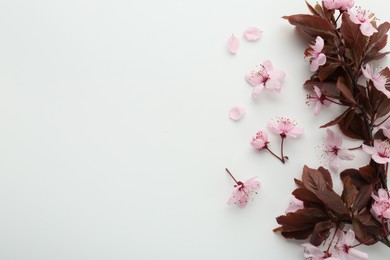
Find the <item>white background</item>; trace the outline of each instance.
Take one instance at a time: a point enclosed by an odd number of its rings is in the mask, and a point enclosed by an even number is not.
[[[303,254],[300,242],[288,241],[271,231],[277,226],[275,217],[284,213],[289,201],[289,195],[294,188],[293,177],[299,177],[304,163],[316,168],[327,160],[321,157],[321,145],[325,132],[317,128],[340,112],[334,107],[316,118],[305,104],[305,92],[301,85],[309,76],[308,65],[302,57],[305,46],[282,15],[308,12],[303,1],[222,0],[214,1],[144,0],[112,0],[108,1],[88,0],[46,1],[0,0],[0,259],[168,259],[172,260],[201,259],[302,259]],[[284,166],[268,154],[255,152],[248,144],[253,134],[277,116],[289,116],[307,131],[300,139],[287,141],[285,151],[291,160]],[[271,59],[275,67],[287,73],[281,94],[262,93],[256,102],[251,99],[251,89],[243,79],[244,75],[266,59]],[[245,210],[226,205],[233,183],[224,170],[226,166],[241,180],[258,175],[262,185],[260,192]],[[374,11],[382,21],[389,20],[387,3],[377,0],[358,3]],[[246,42],[241,36],[244,29],[252,24],[264,30],[263,37],[256,43]],[[247,116],[237,123],[228,120],[227,113],[230,107],[239,104],[247,108]],[[360,247],[374,259],[389,259],[390,250],[379,244],[370,248]],[[239,54],[232,56],[226,51],[226,41],[233,32],[241,39]],[[363,155],[358,160],[343,166],[362,166],[368,159]],[[280,141],[271,135],[271,146],[277,151]]]

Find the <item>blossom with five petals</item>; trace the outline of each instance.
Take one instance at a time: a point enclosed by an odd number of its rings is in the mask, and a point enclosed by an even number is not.
[[[333,172],[337,172],[340,164],[340,160],[352,160],[356,157],[347,149],[342,147],[342,139],[341,135],[336,133],[329,129],[327,129],[327,136],[325,142],[325,152],[328,156],[330,160],[330,168]]]
[[[362,149],[367,153],[371,155],[372,159],[379,164],[385,164],[390,162],[390,145],[388,141],[383,141],[376,139],[374,141],[374,146],[368,146],[364,144],[362,145]]]
[[[323,0],[324,5],[328,10],[332,10],[336,9],[340,10],[345,11],[353,7],[354,5],[354,0]]]
[[[348,12],[351,22],[360,26],[360,30],[362,34],[369,37],[371,36],[378,31],[373,25],[371,22],[375,19],[374,14],[366,10],[360,9],[358,9],[357,13],[354,13],[351,8],[350,10],[349,8]]]
[[[295,138],[302,134],[303,134],[304,130],[303,128],[297,127],[295,121],[287,118],[279,118],[276,122],[272,121],[268,122],[268,126],[272,132],[279,135],[283,138],[285,138],[288,136]]]
[[[324,65],[326,62],[326,57],[324,53],[322,53],[322,51],[324,47],[324,39],[319,36],[317,36],[314,44],[310,45],[310,47],[306,50],[305,54],[308,59],[309,59],[310,65],[310,70],[313,72],[317,71],[319,67],[320,66]]]
[[[268,140],[268,136],[266,132],[262,131],[258,131],[256,134],[256,136],[252,138],[251,144],[255,149],[260,150],[267,149],[267,146],[269,142]]]
[[[281,82],[285,77],[284,71],[274,70],[271,60],[265,60],[259,69],[253,70],[246,75],[245,80],[253,87],[252,98],[256,98],[259,93],[265,88],[278,92],[280,92],[281,88]]]
[[[389,98],[390,98],[390,91],[386,89],[386,84],[388,79],[383,75],[381,73],[377,72],[368,64],[366,64],[365,67],[362,67],[362,71],[364,76],[369,80],[371,80],[375,88],[383,93]]]
[[[378,190],[378,196],[376,196],[373,192],[371,196],[375,200],[372,206],[371,212],[376,216],[379,218],[390,220],[390,200],[388,192],[384,189],[382,189],[382,188]]]
[[[335,255],[336,255],[343,258],[343,259],[354,260],[364,260],[368,259],[368,255],[356,249],[355,249],[353,244],[355,240],[355,233],[350,229],[345,235],[343,230],[338,230],[336,234],[338,239],[338,242],[335,248]]]
[[[307,260],[340,260],[339,258],[331,256],[327,256],[330,254],[328,252],[327,254],[318,247],[315,246],[309,243],[305,243],[301,245],[304,247],[304,259]]]
[[[323,95],[320,89],[316,86],[314,86],[313,90],[314,90],[312,94],[308,94],[307,97],[308,103],[313,103],[315,107],[314,110],[314,114],[317,115],[319,114],[323,105],[327,107],[331,106],[331,102],[327,99],[325,95]]]
[[[244,182],[238,181],[236,185],[234,185],[234,190],[231,196],[228,201],[228,205],[235,204],[239,207],[242,208],[246,206],[248,202],[256,191],[256,190],[260,188],[260,182],[256,180],[254,180],[258,177],[254,177]]]

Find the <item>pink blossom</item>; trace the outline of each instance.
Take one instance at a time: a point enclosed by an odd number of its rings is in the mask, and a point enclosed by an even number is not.
[[[341,259],[336,257],[330,256],[327,255],[329,254],[325,254],[325,252],[318,247],[315,246],[309,243],[305,243],[301,245],[304,247],[304,259],[307,260],[339,260]]]
[[[375,200],[372,206],[371,212],[376,216],[379,218],[390,220],[390,200],[388,192],[384,189],[382,189],[382,188],[378,190],[378,196],[376,196],[373,192],[371,196]]]
[[[255,41],[259,39],[262,34],[262,30],[256,27],[248,27],[244,32],[243,34],[245,38],[249,41]]]
[[[386,137],[390,139],[390,120],[388,120],[384,122],[379,128],[380,129],[382,129],[383,133]]]
[[[383,93],[389,98],[390,98],[390,90],[389,92],[386,88],[387,79],[386,76],[382,75],[382,74],[377,72],[368,64],[366,64],[365,67],[362,67],[362,71],[364,76],[369,80],[371,80],[375,88]]]
[[[272,132],[281,136],[282,138],[286,138],[288,136],[295,138],[302,134],[303,134],[304,129],[299,127],[296,127],[296,123],[292,120],[287,118],[279,118],[276,122],[270,121],[268,124],[268,126]]]
[[[245,108],[240,106],[236,106],[232,108],[229,111],[229,115],[230,119],[234,120],[235,121],[240,120],[245,114]]]
[[[285,77],[285,73],[282,71],[274,70],[271,61],[267,60],[262,63],[259,69],[254,70],[248,73],[245,77],[246,81],[253,87],[252,98],[256,98],[258,94],[262,91],[264,87],[273,91],[280,92],[281,88],[281,82]]]
[[[328,156],[330,160],[330,168],[333,172],[337,172],[340,164],[340,160],[352,160],[356,157],[347,149],[342,147],[342,139],[341,135],[336,133],[329,129],[327,129],[327,135],[325,143],[325,151]]]
[[[336,234],[338,238],[338,242],[335,248],[335,254],[340,257],[344,259],[353,260],[364,260],[368,259],[368,255],[356,249],[355,249],[353,244],[355,240],[355,233],[350,229],[345,235],[342,230],[338,230]]]
[[[239,41],[237,37],[233,34],[229,37],[227,46],[229,51],[231,52],[229,53],[236,54],[239,48]]]
[[[325,7],[329,10],[333,10],[336,9],[340,10],[345,11],[353,7],[354,5],[354,0],[324,0],[323,2]]]
[[[322,53],[322,51],[324,47],[324,39],[319,36],[317,36],[314,44],[310,45],[307,57],[309,59],[310,65],[310,70],[313,72],[317,71],[319,67],[320,66],[324,65],[326,62],[326,57],[324,53]]]
[[[300,209],[303,209],[304,207],[303,201],[302,201],[298,199],[294,196],[293,195],[290,201],[289,206],[286,210],[285,213],[288,214],[286,213],[291,213],[296,211]]]
[[[371,22],[375,19],[374,14],[366,10],[360,9],[358,9],[357,13],[354,13],[351,8],[350,10],[349,8],[348,13],[351,21],[356,24],[360,26],[360,30],[362,34],[369,37],[373,35],[374,33],[378,32]]]
[[[313,90],[314,90],[312,94],[308,94],[307,97],[308,103],[313,103],[315,107],[314,110],[314,114],[317,115],[319,114],[323,105],[327,107],[331,106],[331,102],[327,99],[325,95],[323,95],[320,89],[316,86],[315,85]]]
[[[254,193],[258,193],[255,191],[260,188],[260,182],[254,179],[258,177],[254,177],[242,183],[241,181],[238,181],[236,185],[234,185],[234,190],[231,196],[228,201],[228,205],[235,204],[241,208],[245,207],[253,195]]]
[[[388,141],[383,141],[375,139],[374,142],[374,147],[365,145],[363,143],[362,148],[366,153],[367,153],[371,155],[372,159],[379,164],[385,164],[390,162],[390,145]]]
[[[258,131],[256,134],[256,136],[252,138],[251,144],[255,149],[260,150],[266,149],[269,142],[268,139],[267,133],[263,131]]]

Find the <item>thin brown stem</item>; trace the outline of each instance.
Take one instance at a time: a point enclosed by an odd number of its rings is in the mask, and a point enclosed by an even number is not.
[[[284,141],[285,137],[283,135],[281,138],[281,154],[282,162],[285,163],[285,158],[283,152],[284,145]]]
[[[239,183],[227,168],[225,168],[226,171],[235,182],[238,186],[239,184]]]
[[[285,162],[285,160],[277,155],[273,152],[267,147],[266,150],[272,154],[273,156],[279,160],[284,164]]]

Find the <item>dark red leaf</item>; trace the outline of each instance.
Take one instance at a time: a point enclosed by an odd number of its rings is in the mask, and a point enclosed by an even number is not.
[[[352,87],[348,87],[346,84],[346,82],[345,78],[339,76],[336,85],[337,89],[339,89],[343,97],[352,105],[356,105],[356,102],[352,92]]]
[[[374,184],[378,183],[379,179],[378,172],[370,165],[369,165],[359,168],[359,171],[361,176],[367,183]]]
[[[354,186],[350,177],[348,176],[343,179],[343,189],[342,198],[345,204],[350,209],[355,201],[358,191],[356,187],[357,186]]]
[[[357,187],[359,190],[359,188],[367,185],[368,184],[362,177],[358,169],[347,169],[340,173],[340,177],[343,181],[347,176],[351,178],[353,185]]]
[[[375,52],[377,53],[367,54],[364,59],[364,63],[368,63],[374,61],[379,60],[385,57],[389,54],[390,54],[390,52]]]
[[[294,190],[292,194],[298,199],[302,201],[306,204],[312,205],[313,204],[323,204],[321,200],[319,200],[315,194],[309,190],[305,188],[298,188]]]
[[[368,130],[362,117],[362,114],[357,112],[354,110],[350,110],[338,124],[343,134],[353,139],[365,140],[369,140],[370,138],[369,137]]]
[[[349,211],[347,207],[344,204],[340,196],[337,194],[332,190],[316,190],[318,191],[314,191],[315,195],[324,203],[326,207],[333,211],[336,215],[340,217],[340,216],[345,217],[349,215]]]
[[[288,20],[291,24],[302,30],[313,38],[313,40],[318,36],[327,39],[332,39],[337,38],[336,34],[335,34],[333,26],[329,22],[329,21],[321,17],[312,15],[302,14],[286,16],[282,17]]]
[[[323,167],[322,166],[318,168],[318,171],[321,172],[321,173],[323,177],[327,183],[329,188],[333,188],[333,183],[331,175],[329,171]]]
[[[378,26],[378,32],[371,36],[369,42],[367,46],[365,62],[366,63],[368,62],[367,59],[368,56],[373,55],[377,53],[385,47],[387,43],[387,32],[389,31],[390,27],[390,23],[386,22],[385,22]]]
[[[319,128],[326,128],[334,125],[339,124],[339,122],[343,120],[346,115],[351,111],[351,108],[349,108],[346,110],[340,115],[333,120],[324,125],[323,125]]]
[[[322,66],[321,66],[318,71],[318,76],[321,82],[325,81],[329,76],[333,74],[340,65],[339,63],[335,63],[333,62],[328,65]]]
[[[368,237],[367,234],[367,230],[365,226],[358,220],[357,219],[353,219],[352,224],[352,230],[353,230],[358,241],[367,241]]]
[[[317,16],[321,16],[320,12],[318,11],[306,1],[306,4],[309,10],[312,14]],[[322,12],[322,9],[321,10]]]
[[[309,190],[313,192],[317,190],[323,190],[327,189],[327,183],[324,178],[320,171],[313,169],[310,168],[305,165],[303,169],[302,180],[305,187]]]
[[[313,233],[310,239],[310,243],[314,245],[314,246],[318,246],[323,243],[322,242],[328,238],[329,234],[329,230],[333,227],[335,227],[335,223],[329,220],[325,221],[317,223],[316,224],[314,228]]]
[[[354,211],[359,211],[363,208],[369,206],[369,204],[368,204],[371,199],[371,195],[373,190],[373,185],[366,185],[362,187],[361,187],[358,192],[356,197],[355,202],[352,209]]]
[[[282,236],[289,239],[293,239],[302,240],[306,239],[312,234],[313,230],[313,228],[311,228],[309,229],[297,231],[290,231],[292,232],[287,231],[283,231],[281,232]]]

